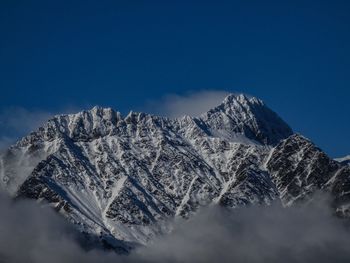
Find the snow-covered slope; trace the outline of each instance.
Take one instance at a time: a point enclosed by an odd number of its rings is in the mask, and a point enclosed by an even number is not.
[[[271,177],[277,188],[282,202],[286,205],[290,205],[297,201],[302,201],[308,198],[317,191],[324,190],[329,193],[334,197],[334,205],[339,216],[350,216],[350,211],[347,207],[350,202],[350,166],[345,165],[337,162],[328,157],[322,150],[317,147],[310,141],[301,135],[295,134],[284,140],[274,148],[266,165]]]
[[[336,161],[341,163],[348,164],[350,165],[350,155],[348,155],[346,156],[341,158],[337,158],[335,159]]]
[[[348,180],[350,168],[331,160],[308,140],[293,133],[287,124],[282,120],[259,99],[242,95],[229,95],[220,105],[196,118],[186,116],[176,119],[163,118],[143,113],[130,112],[126,117],[109,108],[95,108],[75,114],[57,116],[7,150],[0,158],[0,186],[14,196],[47,201],[79,229],[88,235],[121,250],[127,250],[134,245],[147,243],[151,237],[166,230],[166,219],[178,216],[189,218],[200,206],[216,203],[229,207],[234,207],[256,203],[267,204],[276,199],[281,199],[284,204],[289,205],[318,189],[325,189],[338,198],[339,209],[346,214],[347,196],[343,182]]]

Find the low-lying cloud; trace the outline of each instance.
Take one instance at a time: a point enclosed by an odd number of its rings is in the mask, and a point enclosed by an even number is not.
[[[343,222],[332,216],[326,202],[320,201],[311,205],[285,208],[276,203],[268,207],[259,206],[230,210],[215,206],[201,209],[196,215],[189,220],[175,220],[172,233],[160,237],[145,247],[132,251],[129,256],[118,255],[111,251],[95,250],[86,251],[80,246],[70,225],[62,218],[50,209],[39,207],[36,203],[29,201],[20,201],[14,202],[1,195],[0,204],[1,215],[0,220],[0,262],[12,263],[83,262],[96,262],[155,263],[238,262],[288,262],[350,262],[350,234]]]
[[[232,210],[225,210],[219,207],[212,207],[201,211],[193,218],[188,221],[177,224],[172,234],[155,241],[149,248],[144,248],[143,252],[147,258],[162,259],[166,262],[178,263],[183,262],[228,262],[315,262],[350,262],[350,234],[340,220],[332,216],[329,210],[325,208],[325,201],[304,207],[283,208],[279,203],[268,207],[259,206]]]
[[[0,209],[1,213],[0,222],[0,263],[36,263],[87,262],[114,262],[115,254],[110,252],[94,251],[86,252],[79,244],[76,233],[71,226],[67,222],[51,209],[41,207],[32,201],[24,200],[14,202],[5,196],[0,196]],[[103,258],[103,261],[98,260]]]
[[[205,90],[197,92],[190,92],[184,95],[170,94],[164,97],[161,101],[157,102],[150,102],[148,108],[151,109],[152,113],[173,118],[176,117],[180,117],[185,115],[194,116],[198,116],[203,113],[216,106],[218,106],[229,93],[230,92],[225,91],[215,90]]]

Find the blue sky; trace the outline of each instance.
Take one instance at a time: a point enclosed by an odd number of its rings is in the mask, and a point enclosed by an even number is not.
[[[162,101],[170,95],[187,96],[205,90],[249,93],[262,99],[297,131],[308,137],[333,157],[350,154],[350,120],[349,113],[350,77],[350,1],[255,1],[251,0],[233,1],[28,1],[5,0],[0,2],[0,85],[1,89],[0,104],[0,137],[12,137],[8,122],[14,122],[20,132],[26,122],[16,123],[16,119],[30,120],[26,114],[39,120],[48,114],[90,107],[94,105],[110,106],[125,113],[131,110],[149,110],[150,103]]]

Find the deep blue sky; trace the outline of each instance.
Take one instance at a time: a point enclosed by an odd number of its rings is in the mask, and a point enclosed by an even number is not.
[[[274,110],[280,114],[294,129],[310,138],[332,156],[350,155],[350,119],[349,115],[350,81],[350,1],[306,1],[257,1],[243,0],[194,2],[189,1],[31,1],[1,0],[0,5],[0,111],[13,107],[21,107],[29,110],[58,111],[65,107],[87,107],[95,104],[112,107],[124,112],[133,109],[141,109],[150,100],[155,101],[168,94],[183,94],[200,90],[223,90],[244,92],[261,98]]]

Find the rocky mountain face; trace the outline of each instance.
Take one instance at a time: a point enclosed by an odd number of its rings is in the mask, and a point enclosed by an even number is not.
[[[122,252],[140,244],[145,244],[156,234],[167,231],[166,221],[177,216],[187,218],[194,214],[199,207],[215,203],[231,208],[253,204],[268,204],[277,199],[287,206],[310,197],[315,191],[324,190],[333,195],[335,211],[341,216],[349,216],[350,192],[350,166],[334,161],[307,139],[293,132],[289,126],[259,99],[242,95],[229,95],[220,105],[198,117],[185,116],[177,119],[163,118],[143,113],[130,112],[126,117],[109,108],[95,108],[75,114],[55,116],[42,127],[25,137],[2,154],[0,160],[0,186],[16,198],[28,198],[47,202],[94,242],[98,242]]]

